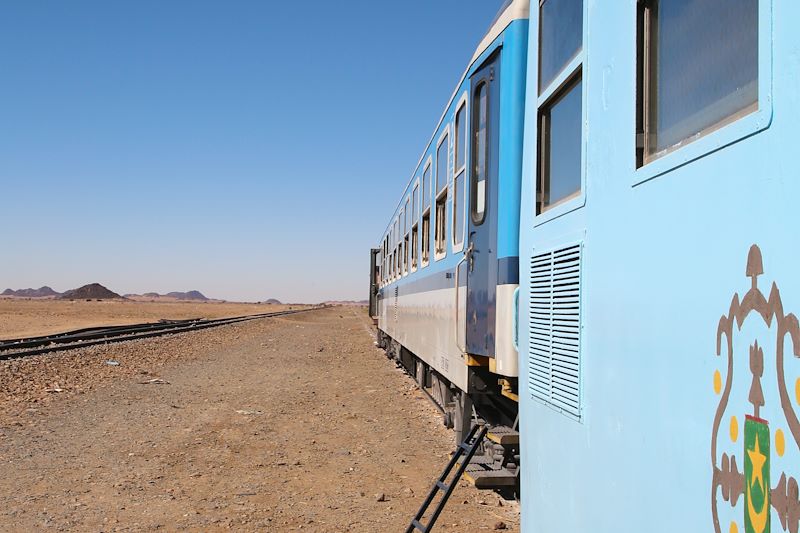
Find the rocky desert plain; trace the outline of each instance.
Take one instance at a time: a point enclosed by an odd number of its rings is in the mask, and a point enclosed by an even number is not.
[[[91,347],[0,362],[0,531],[254,531],[403,532],[454,449],[453,433],[442,426],[439,413],[401,370],[374,345],[374,329],[365,308],[350,304],[163,337]],[[240,304],[219,302],[0,298],[0,338],[17,338],[91,326],[203,317],[210,318],[269,312],[289,308],[278,304]],[[461,482],[436,525],[436,531],[519,531],[518,504]]]

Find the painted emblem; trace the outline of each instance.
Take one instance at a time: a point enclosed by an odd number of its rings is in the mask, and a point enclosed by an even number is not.
[[[800,424],[796,411],[800,398],[800,325],[795,314],[785,314],[778,286],[773,282],[767,299],[759,287],[759,277],[764,274],[761,252],[754,244],[750,249],[747,261],[746,274],[751,280],[751,286],[741,300],[738,293],[733,296],[728,313],[720,318],[717,334],[716,354],[718,367],[713,373],[713,390],[720,398],[714,418],[711,447],[712,470],[711,505],[715,533],[729,532],[770,533],[778,521],[782,530],[797,533],[800,526],[800,491],[795,476],[800,466]],[[739,436],[739,419],[744,419],[743,435]],[[787,386],[787,380],[794,385],[792,392]],[[791,351],[786,360],[786,349]]]

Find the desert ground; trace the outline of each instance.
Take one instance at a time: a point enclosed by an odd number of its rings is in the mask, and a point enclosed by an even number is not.
[[[170,336],[0,362],[0,531],[225,531],[403,532],[454,448],[453,433],[442,426],[439,414],[407,376],[374,346],[373,329],[364,309],[337,307]],[[478,491],[462,480],[440,518],[436,530],[465,532],[519,529],[518,506],[490,492]]]
[[[10,299],[0,298],[0,340],[14,338],[43,335],[91,326],[120,325],[154,321],[161,319],[214,318],[271,312],[287,309],[291,306],[262,304],[202,302],[147,302],[127,300],[103,300],[99,301],[38,299]]]

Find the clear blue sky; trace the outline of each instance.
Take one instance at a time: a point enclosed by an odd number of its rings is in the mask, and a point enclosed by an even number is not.
[[[141,0],[134,2],[79,1],[3,2],[0,14],[0,289],[49,286],[61,291],[95,281],[121,293],[199,289],[211,297],[250,301],[277,298],[288,302],[367,298],[369,248],[376,243],[439,117],[476,46],[500,6],[501,0],[408,0],[403,2],[313,1],[309,2]]]

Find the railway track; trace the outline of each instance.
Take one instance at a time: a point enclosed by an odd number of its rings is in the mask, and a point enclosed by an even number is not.
[[[185,332],[194,331],[259,319],[306,312],[320,309],[320,306],[306,309],[282,311],[216,319],[163,320],[155,323],[145,323],[117,326],[107,326],[86,328],[45,336],[5,340],[0,342],[0,360],[19,358],[104,344],[149,338]]]

